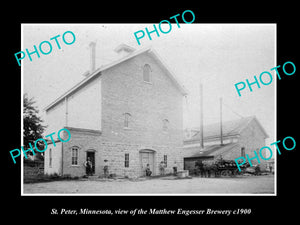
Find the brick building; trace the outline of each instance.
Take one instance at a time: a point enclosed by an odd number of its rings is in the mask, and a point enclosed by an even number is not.
[[[255,116],[253,116],[225,122],[222,125],[222,134],[223,144],[221,146],[220,123],[211,124],[203,127],[204,148],[200,149],[200,135],[199,128],[187,130],[185,131],[184,150],[184,168],[190,170],[194,169],[195,163],[197,161],[212,161],[220,158],[228,160],[233,160],[238,157],[245,156],[247,153],[251,158],[255,156],[254,151],[256,151],[259,156],[259,149],[265,146],[265,139],[269,137],[265,130]],[[262,160],[260,164],[261,169],[265,169],[266,165],[266,161]],[[255,158],[252,163],[257,165],[257,161]]]
[[[174,75],[152,48],[137,50],[123,44],[114,49],[120,56],[118,60],[95,70],[95,46],[91,44],[91,72],[86,73],[84,79],[45,108],[49,134],[65,127],[71,132],[71,140],[64,143],[56,141],[56,146],[49,144],[48,149],[45,153],[45,174],[69,174],[73,176],[83,176],[86,172],[84,163],[89,156],[93,164],[93,173],[98,176],[103,176],[103,168],[106,162],[109,168],[109,173],[119,176],[136,177],[145,175],[145,167],[148,163],[154,175],[159,174],[159,163],[163,160],[166,164],[166,172],[171,172],[175,161],[180,170],[184,167],[182,154],[183,138],[182,100],[186,93],[183,87],[179,84]]]

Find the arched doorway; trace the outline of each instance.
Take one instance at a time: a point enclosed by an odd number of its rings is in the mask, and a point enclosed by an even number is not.
[[[145,170],[148,163],[151,171],[152,171],[152,175],[156,175],[155,166],[155,151],[150,149],[143,149],[139,151],[140,161],[140,176],[145,176]]]

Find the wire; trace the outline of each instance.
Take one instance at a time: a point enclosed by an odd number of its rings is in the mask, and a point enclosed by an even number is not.
[[[238,113],[233,110],[232,111],[232,107],[230,107],[224,103],[224,102],[223,100],[222,104],[227,107],[229,107],[227,108],[231,110],[229,111],[231,111],[235,114],[241,118],[244,118],[244,116],[242,116]]]

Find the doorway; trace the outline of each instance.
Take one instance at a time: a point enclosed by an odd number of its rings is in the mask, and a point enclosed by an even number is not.
[[[149,165],[149,167],[152,173],[152,175],[155,175],[155,151],[151,150],[140,150],[140,167],[141,169],[140,174],[141,176],[145,176],[146,175],[145,171],[146,169],[148,163]]]
[[[86,160],[89,158],[92,163],[92,168],[91,173],[94,174],[95,172],[95,152],[89,151],[87,151],[86,154]]]

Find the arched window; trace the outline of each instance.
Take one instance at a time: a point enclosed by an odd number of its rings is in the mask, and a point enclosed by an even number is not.
[[[71,161],[71,165],[78,165],[78,156],[79,148],[75,146],[71,148],[71,155],[72,153]]]
[[[150,66],[149,64],[145,64],[143,68],[143,78],[144,82],[149,82],[150,84],[151,80],[151,71],[152,71]]]
[[[130,113],[124,113],[124,128],[129,128],[129,123],[131,115]]]

